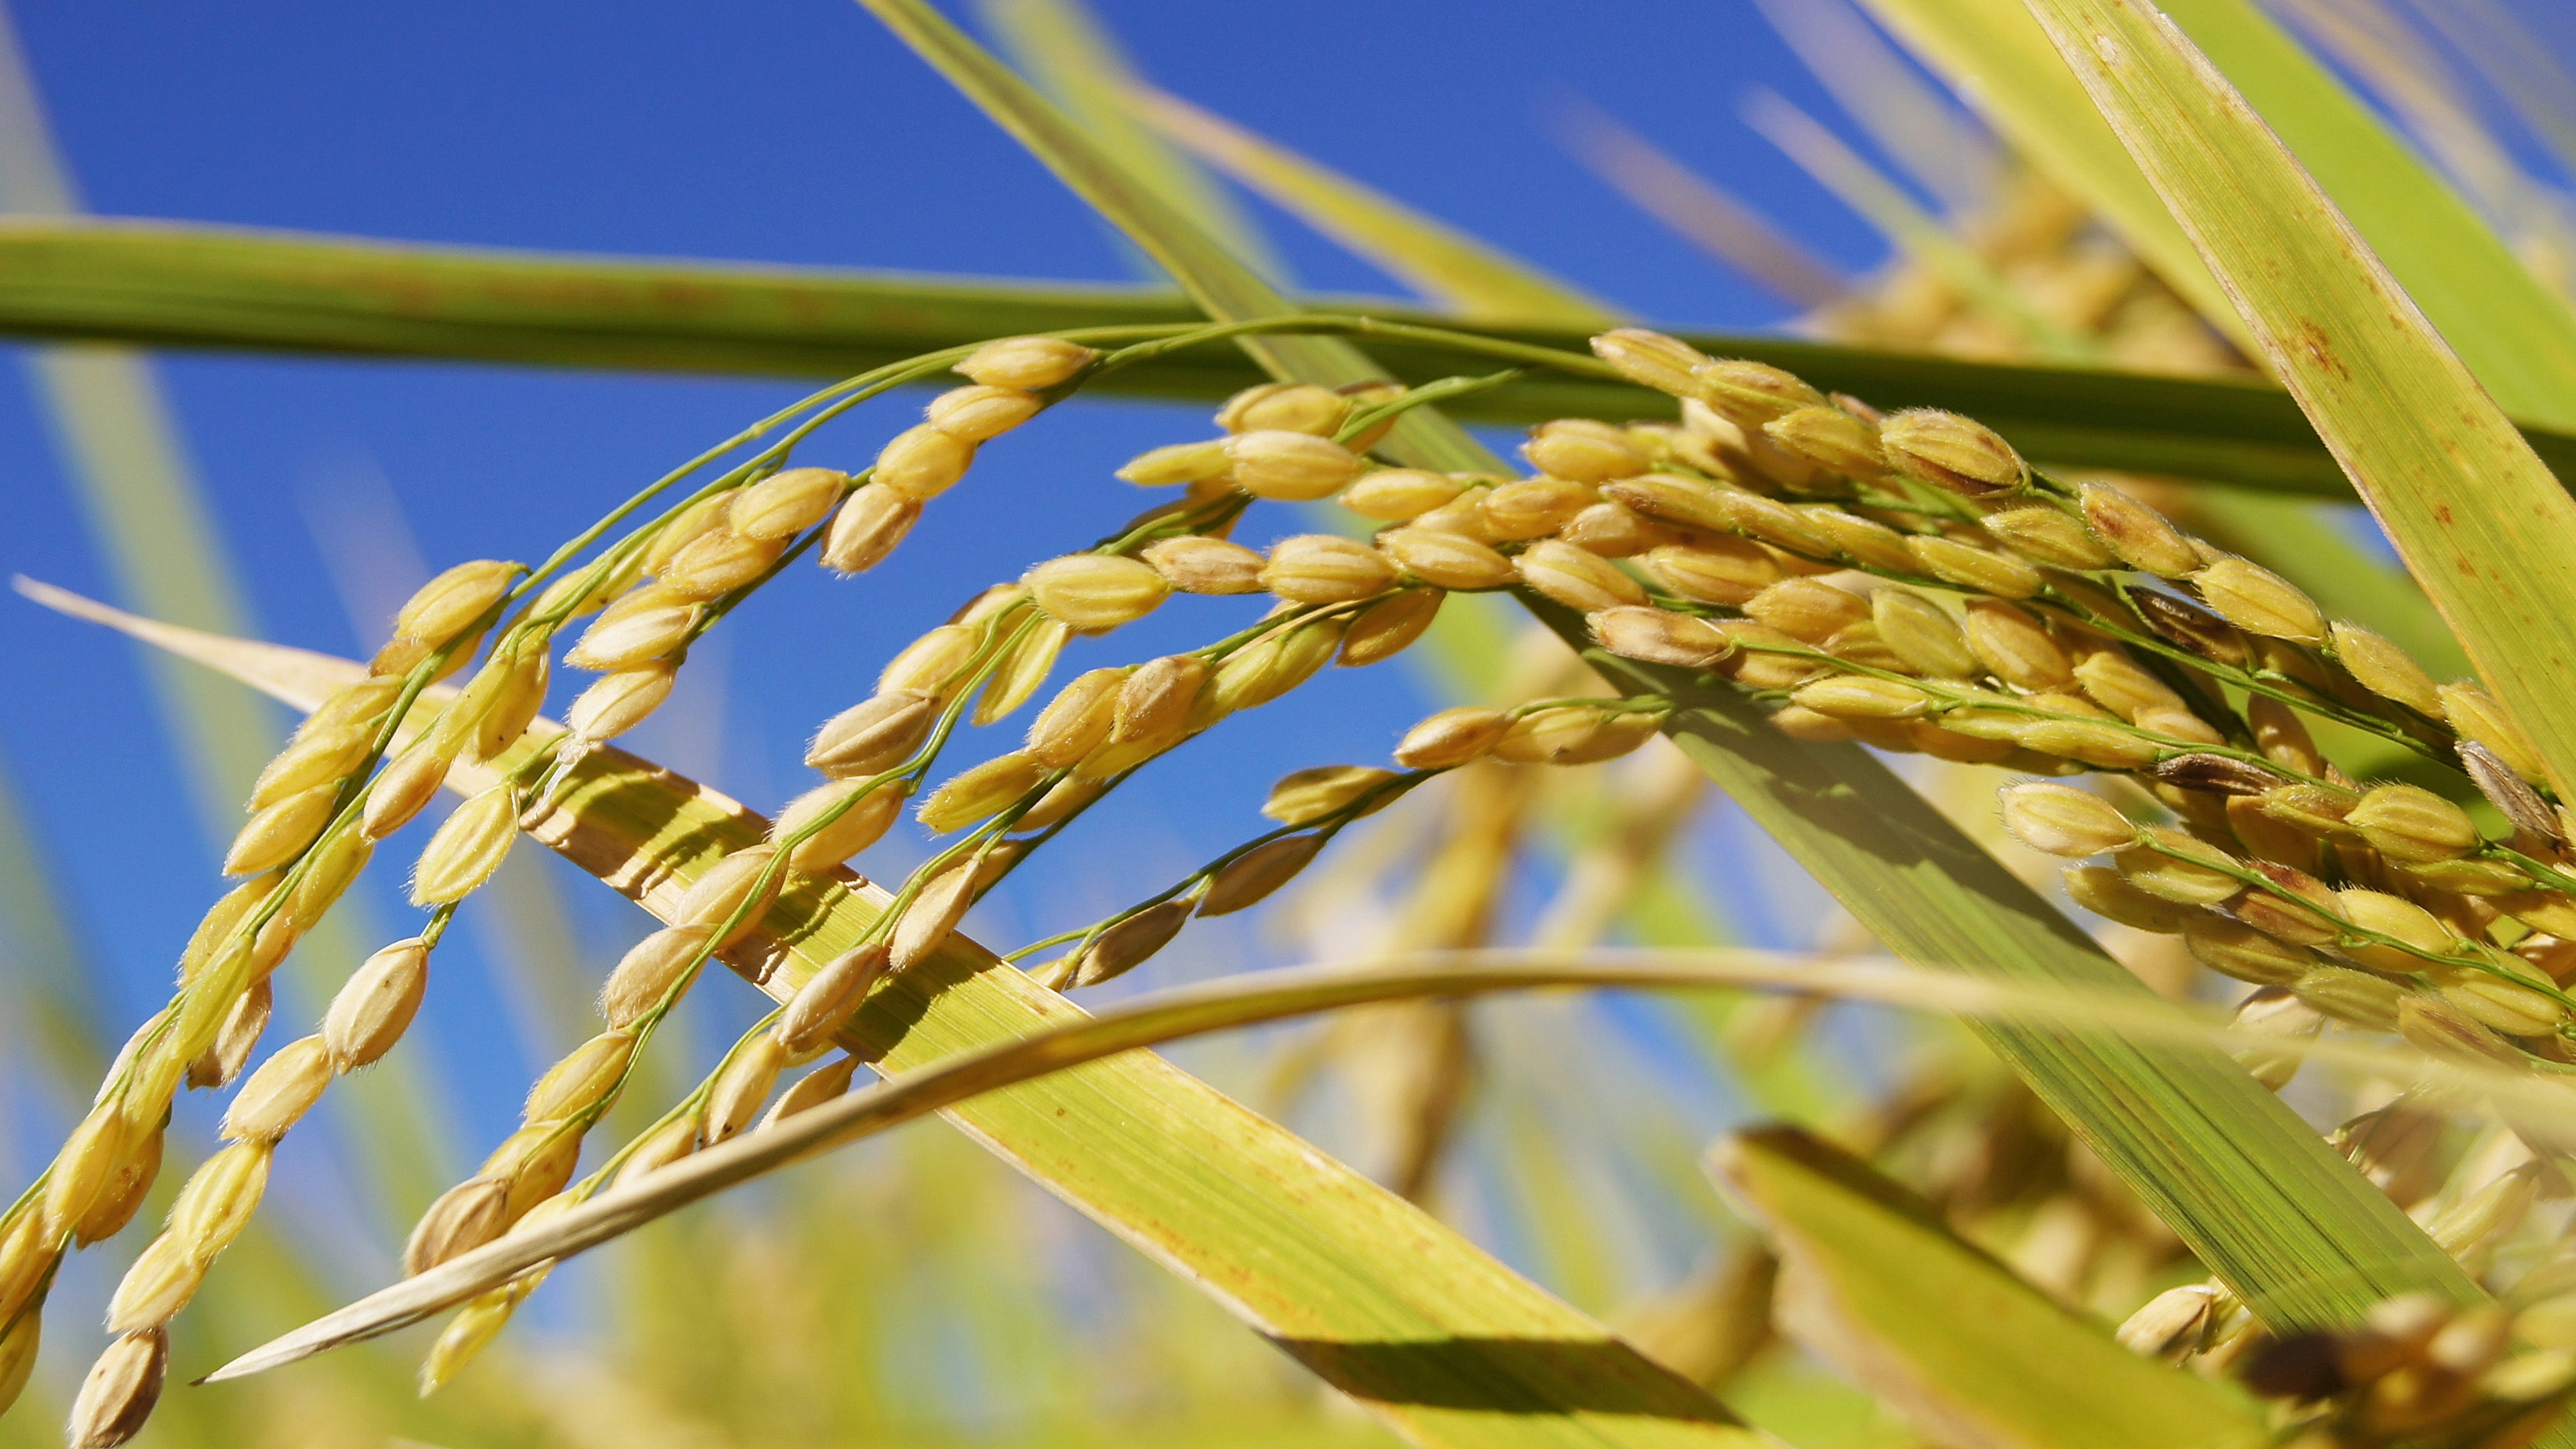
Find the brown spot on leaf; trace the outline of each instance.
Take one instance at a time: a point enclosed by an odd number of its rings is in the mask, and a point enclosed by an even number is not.
[[[2352,375],[2336,353],[2330,337],[2322,325],[2312,319],[2302,319],[2299,325],[2299,346],[2318,368],[2330,370],[2342,380],[2349,381]]]

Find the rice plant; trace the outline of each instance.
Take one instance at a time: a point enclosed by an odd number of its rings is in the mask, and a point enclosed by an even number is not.
[[[171,991],[111,1053],[65,1029],[51,1072],[88,1100],[0,1221],[0,1436],[260,1442],[302,1424],[365,1439],[1257,1443],[2509,1446],[2570,1442],[2576,1323],[2563,1093],[2576,1039],[2576,510],[2552,467],[2576,461],[2576,316],[2563,197],[2480,118],[2500,95],[2555,137],[2563,83],[2485,3],[2294,3],[1993,0],[1761,6],[1908,182],[1775,96],[1749,121],[1888,235],[1899,260],[1855,282],[1605,113],[1575,112],[1568,144],[1727,263],[1807,308],[1804,341],[1659,329],[1137,77],[1097,21],[1059,0],[998,0],[984,15],[1016,69],[921,0],[861,2],[1183,289],[1056,292],[972,280],[794,277],[56,222],[1,232],[0,327],[24,337],[728,370],[867,364],[672,464],[537,556],[459,561],[413,590],[364,662],[115,609],[27,578],[21,594],[252,686],[303,717],[256,777]],[[540,849],[641,907],[655,926],[609,963],[507,1132],[403,1204],[398,1278],[355,1297],[262,1204],[317,1107],[399,1074],[462,912],[543,934],[555,903],[501,898]],[[800,569],[872,586],[929,515],[984,509],[982,455],[1046,448],[1052,411],[1134,394],[1198,401],[1121,468],[1131,517],[1026,500],[1067,543],[1007,578],[955,577],[949,613],[822,718],[773,817],[628,748]],[[1307,761],[1211,854],[1125,900],[987,943],[968,913],[1104,841],[1085,815],[1155,788],[1173,752],[1225,753],[1345,677],[1430,654],[1451,698],[1368,758]],[[1469,1000],[1575,987],[1685,998],[1689,1059],[1723,1065],[1765,1117],[1702,1144],[1615,1110],[1643,1070],[1563,1016],[1471,1014]],[[1765,886],[1715,879],[1683,844],[1722,797],[1839,907],[1791,952],[1736,945],[1722,916]],[[1268,198],[1417,288],[1429,307],[1284,296],[1256,230],[1204,166]],[[320,957],[368,868],[404,880],[412,916],[287,1028],[275,973]],[[1094,1244],[1016,1241],[978,1146],[1124,1241],[1070,1306],[1035,1303]],[[1257,908],[1308,965],[1135,990],[1139,968]],[[1041,1404],[993,1433],[924,1410],[956,1358],[919,1331],[953,1316],[991,1356],[976,1392]],[[630,1235],[586,1349],[529,1343],[566,1262]],[[1147,1048],[1311,1017],[1265,1044],[1250,1107]],[[1507,1262],[1457,1181],[1508,1171],[1558,1294]],[[1608,1285],[1650,1211],[1703,1241],[1702,1266],[1643,1295]],[[103,1341],[45,1309],[75,1253],[116,1258]],[[1601,1083],[1576,1123],[1544,1121],[1516,1074]],[[134,374],[62,375],[61,393],[145,416]],[[1298,1136],[1320,1098],[1348,1109],[1357,1168]],[[172,1131],[181,1092],[227,1093],[212,1144]],[[34,969],[9,978],[13,1017],[70,1019]],[[881,1364],[909,1365],[918,1402],[835,1387]],[[729,971],[761,995],[749,1025],[711,1001]],[[963,1137],[856,1143],[941,1113]],[[676,1214],[757,1181],[734,1218]],[[1852,1029],[1834,1001],[1904,1013]],[[253,727],[207,718],[210,756]],[[1186,648],[1130,643],[1181,618]]]

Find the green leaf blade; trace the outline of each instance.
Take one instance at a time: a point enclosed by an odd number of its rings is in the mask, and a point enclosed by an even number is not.
[[[2365,243],[2237,91],[2170,21],[2129,0],[2030,0],[2032,9],[2228,291],[2257,341],[2349,475],[2490,686],[2521,721],[2562,793],[2576,778],[2576,504]]]

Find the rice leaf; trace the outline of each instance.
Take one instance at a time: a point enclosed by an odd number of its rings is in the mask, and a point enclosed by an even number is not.
[[[1179,294],[1144,289],[522,253],[158,223],[47,221],[0,223],[0,335],[145,345],[711,373],[836,377],[939,349],[1010,333],[1194,321],[1204,314]],[[2295,496],[2350,498],[2350,487],[2294,403],[2279,389],[2247,381],[2144,376],[2100,369],[1996,364],[1759,336],[1682,333],[1708,354],[1760,359],[1884,407],[1937,406],[1973,415],[2004,432],[2026,455],[2048,463],[2195,478]],[[1459,401],[1454,413],[1467,421],[1525,424],[1565,415],[1647,416],[1670,403],[1634,387],[1577,377],[1535,375]],[[1103,390],[1198,400],[1217,400],[1268,377],[1238,349],[1220,343],[1117,373]],[[1375,341],[1371,355],[1404,379],[1491,370],[1490,360],[1435,348]],[[1446,322],[1374,300],[1321,299],[1316,306],[1404,322]],[[1581,329],[1462,328],[1579,352]],[[2576,474],[2576,435],[2534,428],[2528,435],[2547,460]]]
[[[1454,1230],[1158,1057],[1133,1053],[960,1103],[950,1117],[964,1132],[1202,1291],[1417,1444],[1471,1446],[1579,1445],[1756,1446],[1713,1400],[1477,1248]],[[612,748],[588,756],[532,836],[668,921],[695,876],[726,854],[758,843],[769,822],[722,794]],[[899,1074],[1083,1018],[1081,1010],[960,936],[872,997],[843,1038],[883,1073]],[[747,938],[726,961],[780,1000],[859,939],[892,897],[843,871],[788,892],[795,929]],[[254,684],[305,710],[365,667],[319,654],[133,619],[55,591],[47,599]],[[561,729],[545,723],[486,771],[505,771]],[[460,767],[449,783],[465,791],[492,776]]]
[[[1934,1440],[1966,1449],[2209,1449],[2266,1444],[2271,1437],[2261,1411],[2208,1379],[2140,1357],[2015,1276],[2006,1266],[1954,1234],[1928,1203],[1857,1158],[1798,1129],[1776,1128],[1738,1134],[1715,1149],[1712,1165],[1765,1222],[1782,1261],[1778,1311],[1786,1332],[1868,1388]]]
[[[2217,1052],[2145,1050],[2095,1035],[1989,1031],[1989,1038],[2074,1129],[2268,1322],[2287,1325],[2347,1319],[2378,1297],[2411,1288],[2471,1299],[2479,1292],[2452,1260],[2273,1096]],[[1897,955],[1926,968],[1964,968],[2063,985],[2146,991],[2093,942],[1857,746],[1805,747],[1769,729],[1746,697],[1601,655],[1595,667],[1623,690],[1659,692],[1683,704],[1667,733]],[[1116,175],[1115,166],[1047,105],[919,0],[861,1],[1075,189],[1159,257],[1216,317],[1274,315],[1287,305],[1194,226]],[[1389,450],[1421,466],[1491,468],[1499,461],[1447,424],[1394,435]],[[1284,376],[1322,382],[1348,378],[1371,364],[1346,342],[1315,338],[1313,352],[1263,357]],[[1559,632],[1580,643],[1581,624],[1564,610],[1533,605]]]
[[[2054,42],[2230,292],[2267,357],[2325,438],[2484,678],[2521,722],[2562,792],[2576,782],[2576,713],[2569,687],[2576,666],[2576,505],[2368,246],[2235,89],[2169,20],[2122,0],[2031,0]]]

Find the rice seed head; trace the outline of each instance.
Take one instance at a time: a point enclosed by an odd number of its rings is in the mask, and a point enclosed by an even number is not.
[[[1485,480],[1472,485],[1448,503],[1420,514],[1409,521],[1413,528],[1454,534],[1481,542],[1494,542],[1489,523],[1481,507],[1482,500],[1498,480]]]
[[[2024,599],[2036,595],[2046,582],[2036,567],[2015,557],[1939,535],[1908,535],[1904,544],[1921,571],[1962,589],[2000,599]]]
[[[2222,557],[2189,577],[2205,603],[2226,620],[2253,635],[2319,646],[2328,640],[2327,620],[2312,600],[2283,578],[2243,558]]]
[[[1615,501],[1599,500],[1585,506],[1556,531],[1558,538],[1606,558],[1629,558],[1671,541],[1675,533]]]
[[[314,786],[339,782],[360,765],[369,754],[375,731],[372,722],[363,719],[317,724],[309,720],[287,747],[271,760],[256,781],[247,806],[253,813]]]
[[[1931,698],[1912,686],[1872,676],[1831,676],[1804,684],[1791,691],[1791,703],[1829,717],[1844,720],[1906,720],[1920,718],[1930,710]]]
[[[819,467],[793,467],[776,472],[734,493],[727,503],[724,515],[725,526],[742,538],[762,542],[783,542],[825,520],[850,484],[848,475],[838,470]]]
[[[191,1258],[207,1263],[227,1248],[247,1225],[263,1197],[273,1154],[270,1142],[234,1142],[207,1159],[184,1183],[168,1215],[167,1232]]]
[[[1317,834],[1297,834],[1270,841],[1236,858],[1215,875],[1195,908],[1201,918],[1234,913],[1261,902],[1297,876],[1323,848],[1326,838]]]
[[[2512,1036],[2541,1036],[2555,1032],[2566,1020],[2566,1010],[2554,997],[2536,987],[2549,984],[2544,979],[2527,986],[2464,968],[2437,968],[2430,974],[2445,1001],[2495,1031]]]
[[[1871,620],[1883,641],[1913,672],[1945,679],[1969,679],[1979,673],[1979,664],[1956,621],[1936,603],[1913,590],[1891,586],[1879,588],[1870,595]]]
[[[613,608],[594,621],[564,658],[567,665],[592,672],[609,673],[644,665],[680,647],[692,637],[705,612],[703,604],[674,598],[622,614]]]
[[[2465,811],[2445,798],[2415,785],[2393,784],[2373,788],[2345,815],[2345,824],[2360,831],[2365,840],[2389,859],[2408,864],[2456,859],[2469,853],[2482,842],[2477,827]]]
[[[273,982],[265,978],[255,982],[235,1001],[217,1035],[216,1043],[189,1064],[186,1081],[191,1088],[211,1090],[227,1086],[246,1064],[273,1012],[274,998]]]
[[[392,629],[393,636],[415,639],[431,649],[446,645],[493,608],[527,570],[523,564],[483,558],[452,566],[421,586],[397,612]]]
[[[2472,682],[2457,682],[2440,686],[2437,692],[2442,715],[2461,736],[2485,746],[2514,772],[2535,785],[2548,782],[2536,750],[2520,726],[2493,696]]]
[[[1695,371],[1710,360],[1692,346],[1668,335],[1641,328],[1617,328],[1590,338],[1593,353],[1639,385],[1677,397],[1697,396],[1700,390]]]
[[[1412,577],[1445,589],[1477,590],[1499,588],[1513,582],[1517,574],[1513,561],[1483,542],[1465,535],[1419,527],[1403,527],[1385,531],[1375,537],[1376,546]]]
[[[2107,866],[2074,866],[2062,873],[2071,900],[2087,911],[2131,928],[2158,934],[2178,934],[2203,913],[2198,907],[2174,902],[2146,892],[2131,884],[2119,871]]]
[[[2398,896],[2364,888],[2347,888],[2337,892],[2337,914],[2354,929],[2398,942],[2401,946],[2361,943],[2346,945],[2343,952],[2362,965],[2393,974],[2407,974],[2425,969],[2425,962],[2415,952],[2445,955],[2457,949],[2457,937],[2450,927],[2421,907]]]
[[[942,494],[963,478],[974,458],[975,444],[925,422],[904,430],[885,444],[872,466],[872,483],[914,503],[924,503]]]
[[[1322,619],[1279,630],[1228,656],[1219,666],[1209,688],[1199,696],[1199,706],[1192,719],[1192,729],[1202,729],[1229,714],[1270,702],[1303,683],[1333,658],[1343,639],[1346,625],[1338,619]],[[1086,773],[1094,767],[1086,760]]]
[[[1276,429],[1326,437],[1336,432],[1350,408],[1350,400],[1331,389],[1311,384],[1269,383],[1242,390],[1230,397],[1214,418],[1218,425],[1231,435]]]
[[[1550,477],[1591,485],[1644,473],[1650,461],[1629,438],[1624,429],[1590,419],[1572,418],[1546,422],[1534,429],[1520,451],[1534,469]]]
[[[876,695],[828,720],[809,746],[804,763],[836,778],[872,775],[889,768],[913,752],[927,736],[937,717],[938,701],[927,693],[909,691]]]
[[[1462,765],[1487,754],[1512,726],[1515,718],[1504,711],[1478,706],[1464,706],[1440,711],[1419,722],[1402,737],[1392,757],[1407,769],[1444,769]]]
[[[1115,721],[1116,706],[1129,671],[1115,667],[1088,671],[1068,682],[1037,716],[1026,735],[1026,750],[1030,757],[1051,769],[1071,768],[1108,740]]]
[[[165,1133],[160,1123],[138,1124],[129,1120],[128,1129],[112,1162],[106,1179],[74,1227],[74,1244],[84,1247],[116,1235],[134,1218],[156,1178],[165,1147]],[[151,1100],[167,1102],[171,1087],[158,1087],[151,1091]]]
[[[5,1414],[22,1392],[32,1373],[41,1345],[42,1317],[41,1313],[28,1313],[12,1321],[8,1315],[0,1315],[0,1414]]]
[[[1620,606],[1589,613],[1586,623],[1594,639],[1613,654],[1646,662],[1696,670],[1710,669],[1733,650],[1733,642],[1719,627],[1703,619],[1651,607]]]
[[[1359,456],[1329,438],[1301,432],[1274,429],[1241,433],[1223,444],[1233,486],[1255,497],[1283,501],[1313,501],[1331,496],[1356,480],[1367,466]]]
[[[996,723],[1024,705],[1046,681],[1073,631],[1060,621],[1039,618],[1005,647],[971,713],[971,723],[979,727]]]
[[[380,840],[408,823],[436,796],[454,760],[453,746],[442,746],[433,739],[421,740],[389,762],[370,787],[361,815],[360,832],[369,840]]]
[[[2244,868],[2223,850],[2177,830],[2152,826],[2138,832],[2141,844],[2118,854],[2113,862],[2127,881],[2147,893],[2179,904],[2205,906],[2225,902],[2243,887],[2232,871]]]
[[[2315,953],[2303,946],[2276,939],[2250,925],[2212,914],[2205,914],[2192,920],[2184,931],[2184,944],[2196,961],[2221,974],[2260,986],[2288,987],[2325,962]]]
[[[1232,462],[1227,448],[1231,439],[1217,439],[1159,446],[1133,458],[1114,473],[1117,478],[1140,487],[1162,487],[1196,483],[1225,477]]]
[[[2519,1049],[2504,1041],[2491,1029],[2443,999],[2421,993],[2407,993],[2396,1003],[2395,1029],[2401,1037],[2427,1054],[2474,1064],[2523,1069],[2527,1063]]]
[[[106,1325],[112,1335],[165,1327],[191,1299],[202,1282],[210,1263],[191,1255],[176,1237],[165,1232],[152,1240],[123,1274],[107,1308]]]
[[[676,669],[667,661],[655,661],[639,667],[607,674],[595,681],[577,697],[567,711],[566,722],[572,734],[580,741],[597,743],[618,737],[647,718],[667,700],[676,680]]]
[[[891,659],[881,673],[876,686],[878,694],[917,693],[943,699],[974,658],[983,641],[983,629],[971,625],[946,624],[926,632]]]
[[[1367,606],[1353,616],[1341,640],[1337,664],[1361,668],[1394,656],[1415,642],[1432,625],[1447,594],[1440,588],[1406,588]]]
[[[860,1062],[854,1057],[842,1056],[815,1068],[803,1077],[783,1095],[762,1120],[759,1130],[765,1130],[788,1118],[846,1094]]]
[[[714,864],[684,893],[676,909],[676,925],[702,926],[719,933],[715,948],[723,949],[757,930],[785,885],[786,870],[775,867],[776,847],[764,843],[733,852]]]
[[[2004,508],[1983,516],[1979,526],[2014,553],[2042,564],[2077,570],[2097,570],[2111,567],[2118,561],[2113,551],[2095,538],[2083,521],[2047,503]]]
[[[720,1069],[710,1089],[703,1129],[708,1144],[719,1143],[741,1133],[758,1119],[785,1064],[786,1054],[773,1032],[762,1031],[744,1042]]]
[[[1172,587],[1149,565],[1136,559],[1100,554],[1074,554],[1047,561],[1029,570],[1022,578],[1039,610],[1079,631],[1105,631],[1147,615],[1167,597]]]
[[[1114,744],[1144,744],[1158,752],[1178,743],[1186,734],[1196,700],[1212,678],[1208,663],[1190,654],[1160,657],[1135,668],[1122,682],[1114,701],[1109,741]]]
[[[542,642],[529,637],[503,655],[489,660],[452,707],[449,717],[471,726],[464,743],[464,754],[475,762],[488,761],[503,753],[524,735],[543,705],[550,684],[551,662]]]
[[[798,989],[775,1028],[780,1045],[792,1056],[802,1056],[827,1044],[853,1016],[876,981],[886,973],[891,952],[884,944],[868,943],[841,954],[824,965]]]
[[[979,444],[1010,431],[1032,419],[1043,405],[1040,399],[1028,390],[978,384],[949,390],[934,398],[924,411],[928,424],[969,444]]]
[[[486,1158],[481,1174],[507,1184],[501,1215],[504,1228],[522,1218],[528,1211],[558,1193],[572,1178],[582,1146],[581,1134],[557,1124],[526,1125],[506,1139]]]
[[[1827,404],[1824,395],[1795,375],[1769,365],[1741,359],[1713,359],[1698,364],[1692,369],[1693,388],[1681,396],[1701,402],[1720,417],[1744,430],[1757,430],[1765,423],[1800,408]]]
[[[866,778],[831,781],[796,798],[782,811],[769,832],[772,842],[782,842],[823,818],[853,796],[859,797],[814,833],[790,848],[790,868],[805,874],[819,874],[836,867],[880,840],[899,813],[907,794],[904,781],[887,781],[871,789]]]
[[[120,1103],[113,1099],[98,1103],[69,1135],[49,1171],[41,1211],[52,1238],[72,1234],[105,1193],[135,1134],[127,1122]]]
[[[969,856],[955,862],[922,886],[897,923],[890,949],[889,970],[902,973],[935,952],[957,926],[973,899],[978,871],[976,857]]]
[[[620,1082],[634,1054],[637,1038],[631,1029],[615,1029],[595,1035],[551,1066],[533,1085],[523,1109],[523,1119],[532,1124],[567,1121],[599,1105]]]
[[[1632,712],[1615,712],[1588,706],[1539,709],[1519,716],[1490,749],[1494,757],[1507,763],[1535,765],[1573,765],[1593,763],[1632,751],[1652,735],[1657,723],[1656,716]]]
[[[2334,944],[2342,934],[2339,924],[2340,908],[2333,891],[2313,876],[2297,868],[2258,860],[2253,867],[2269,881],[2269,890],[2249,890],[2228,905],[2238,919],[2272,937],[2297,945],[2322,946]]]
[[[376,1062],[397,1042],[414,1017],[425,993],[430,949],[418,938],[407,938],[377,950],[344,984],[326,1011],[321,1028],[335,1070],[345,1073]]]
[[[1264,558],[1257,552],[1229,541],[1194,534],[1157,541],[1142,551],[1142,558],[1178,592],[1205,595],[1232,595],[1259,592]]]
[[[94,1363],[75,1398],[65,1433],[72,1449],[108,1449],[128,1442],[146,1422],[160,1395],[167,1369],[168,1339],[165,1329],[153,1328],[121,1335]]]
[[[667,926],[652,932],[625,953],[602,986],[601,1014],[613,1029],[624,1029],[640,1021],[666,997],[674,986],[706,956],[716,930],[713,924]]]
[[[2188,538],[2158,511],[2116,487],[2101,483],[2084,483],[2078,493],[2085,520],[2095,536],[2128,567],[2163,579],[2179,579],[2202,566],[2202,560]]]
[[[232,841],[223,863],[224,874],[233,875],[257,874],[295,860],[330,820],[339,782],[326,781],[291,794],[254,814]]]
[[[1650,549],[1639,562],[1647,574],[1672,592],[1698,602],[1740,606],[1783,578],[1778,559],[1760,544],[1732,537],[1719,537],[1696,543],[1666,545]]]
[[[692,1114],[663,1124],[634,1147],[612,1181],[612,1187],[623,1187],[695,1152],[700,1144],[702,1126],[699,1116]]]
[[[820,559],[824,566],[844,574],[863,572],[883,561],[901,542],[921,516],[921,504],[887,487],[864,486],[851,493],[835,514],[824,538]]]
[[[1896,469],[1935,487],[1968,498],[1987,498],[2027,490],[2031,480],[2029,467],[2002,436],[1966,417],[1936,409],[1910,409],[1888,416],[1881,426],[1881,442]]]
[[[508,1181],[498,1176],[483,1173],[447,1190],[426,1210],[407,1239],[401,1263],[406,1276],[414,1276],[498,1238],[509,1222],[506,1215],[510,1193]]]
[[[1811,405],[1793,410],[1762,424],[1762,434],[1800,458],[1834,474],[1867,479],[1883,476],[1889,468],[1876,423],[1832,405]]]
[[[1033,335],[1005,338],[986,343],[955,366],[954,370],[977,384],[1042,392],[1075,379],[1099,356],[1090,348],[1059,339]]]
[[[1185,898],[1163,901],[1106,928],[1083,953],[1070,987],[1090,986],[1116,978],[1150,958],[1176,937],[1193,913],[1196,904]]]
[[[1468,487],[1464,479],[1420,469],[1381,469],[1367,473],[1345,490],[1339,500],[1342,506],[1365,517],[1392,522],[1407,522],[1455,500]]]
[[[2123,1322],[2115,1334],[2121,1344],[2139,1355],[2175,1363],[2197,1350],[2214,1316],[2214,1306],[2219,1290],[2203,1283],[2173,1288],[2158,1295]]]
[[[1599,499],[1594,486],[1557,477],[1544,476],[1508,482],[1485,491],[1476,503],[1484,521],[1483,536],[1493,541],[1515,541],[1542,538],[1556,533]]]
[[[1023,752],[1012,752],[978,764],[952,778],[928,795],[917,812],[917,819],[937,835],[965,828],[999,812],[1045,783],[1050,769]]]
[[[505,783],[484,790],[456,807],[420,853],[410,893],[413,904],[426,907],[459,900],[486,882],[499,869],[518,833],[518,804],[514,789]]]
[[[784,538],[766,539],[749,537],[719,523],[682,548],[659,573],[659,584],[677,597],[694,600],[711,600],[755,582],[774,563],[787,544]]]
[[[1740,605],[1750,618],[1797,640],[1819,645],[1844,628],[1871,618],[1871,605],[1863,597],[1814,578],[1793,576],[1768,587]]]
[[[333,1075],[333,1055],[327,1038],[318,1032],[282,1047],[250,1075],[224,1115],[219,1130],[223,1137],[240,1142],[271,1143],[283,1137],[320,1097]]]
[[[2303,1001],[2329,1017],[2371,1030],[2392,1032],[2398,1028],[2400,1005],[2411,993],[2397,982],[2361,971],[2326,964],[2313,969],[2291,984],[2291,990]]]
[[[2561,821],[2545,800],[2518,776],[2492,750],[2473,740],[2463,740],[2456,748],[2463,767],[2485,798],[2498,809],[2518,832],[2528,832],[2543,841],[2558,842],[2563,836]]]
[[[1800,507],[1795,511],[1802,527],[1831,547],[1827,549],[1867,568],[1896,572],[1912,572],[1916,567],[1914,556],[1907,546],[1905,535],[1874,521],[1844,511],[1838,507],[1820,504]]]
[[[2061,689],[2075,682],[2073,662],[2037,619],[2013,605],[1995,600],[1969,600],[1963,632],[1971,652],[1988,670],[2007,683],[2026,690]]]
[[[1644,605],[1648,599],[1642,586],[1615,564],[1559,539],[1541,539],[1528,545],[1517,560],[1522,583],[1543,595],[1583,613]]]
[[[2024,844],[2046,853],[2076,859],[2128,849],[2138,841],[2137,827],[2101,796],[2069,786],[2033,780],[2007,787],[1999,793],[2005,829]]]
[[[1357,601],[1385,591],[1396,581],[1396,567],[1382,554],[1362,543],[1332,535],[1313,534],[1288,537],[1274,544],[1259,577],[1265,590],[1296,603],[1327,604]]]
[[[1263,815],[1284,825],[1303,826],[1343,811],[1364,796],[1397,777],[1394,772],[1382,768],[1344,765],[1316,767],[1293,772],[1275,783],[1260,809]],[[1362,813],[1373,813],[1392,797],[1387,795]]]

